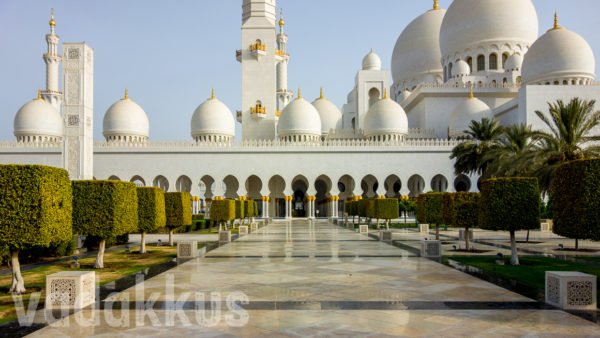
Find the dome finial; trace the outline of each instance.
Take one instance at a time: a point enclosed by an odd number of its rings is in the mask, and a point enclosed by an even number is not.
[[[325,98],[323,88],[322,86],[320,89],[320,97],[318,98],[323,99]]]
[[[42,90],[40,89],[38,89],[37,98],[35,99],[39,101],[44,100],[42,96]]]
[[[439,2],[439,0],[434,0],[433,10],[437,10],[440,9]]]
[[[283,10],[281,7],[280,12],[280,16],[279,25],[282,30],[285,25],[285,22],[283,16]]]
[[[211,95],[210,99],[213,100],[216,98],[215,93],[214,87],[213,89],[212,87]]]
[[[559,29],[563,28],[559,25],[559,18],[558,13],[559,12],[555,11],[554,16],[554,22],[553,27],[550,31]]]
[[[473,88],[473,84],[471,84],[470,87],[469,95],[469,99],[473,99],[475,98]]]
[[[128,90],[129,89],[125,88],[123,100],[129,100]]]
[[[55,26],[56,26],[56,22],[54,18],[54,10],[52,7],[51,12],[51,18],[49,22],[49,26],[50,26],[52,31],[53,31]]]
[[[298,92],[297,99],[302,99],[301,90],[300,86],[298,89]]]

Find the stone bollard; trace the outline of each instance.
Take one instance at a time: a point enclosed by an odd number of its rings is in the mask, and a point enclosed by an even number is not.
[[[220,231],[219,234],[219,242],[222,243],[231,242],[231,231]]]
[[[463,241],[467,239],[465,237],[466,233],[465,229],[459,229],[459,240]],[[473,230],[469,230],[468,232],[469,240],[472,241],[474,237],[473,236]]]
[[[198,255],[198,242],[196,241],[178,241],[177,244],[177,258],[180,259],[185,259],[196,258]]]
[[[419,224],[419,232],[422,233],[429,233],[429,224]]]
[[[250,231],[253,232],[257,231],[258,229],[258,223],[254,222],[252,222],[250,226]]]
[[[546,271],[545,284],[545,301],[549,304],[565,310],[591,310],[596,311],[597,307],[597,277],[593,275],[578,272],[558,271]]]
[[[359,233],[362,234],[367,234],[369,233],[369,229],[368,225],[359,225]]]
[[[543,232],[552,232],[552,224],[548,222],[545,222],[540,224],[540,231]]]
[[[247,235],[248,235],[248,226],[239,226],[239,234],[240,236]]]
[[[46,276],[46,294],[45,309],[71,309],[78,310],[95,303],[95,271],[64,271]]]
[[[424,240],[422,241],[421,242],[421,257],[430,258],[440,258],[442,255],[442,250],[441,241],[435,240]]]
[[[391,242],[392,240],[392,231],[386,230],[381,230],[380,233],[380,241]]]

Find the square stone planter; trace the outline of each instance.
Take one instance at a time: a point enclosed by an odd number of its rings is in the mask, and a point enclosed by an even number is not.
[[[419,232],[422,233],[429,233],[429,224],[419,224]]]
[[[252,222],[250,226],[250,231],[253,232],[257,231],[258,229],[258,223],[254,222]]]
[[[95,271],[65,271],[46,276],[46,298],[45,305],[46,309],[81,309],[95,303]]]
[[[249,231],[248,233],[248,226],[239,226],[239,234],[240,236],[247,235],[248,235]]]
[[[198,255],[198,242],[196,241],[178,241],[177,244],[177,258],[180,259],[185,259],[196,258]]]
[[[567,310],[597,310],[597,280],[596,276],[578,272],[568,272],[562,271],[558,272],[550,271],[546,271],[545,284],[545,301],[549,304]]]
[[[421,244],[421,257],[430,258],[440,258],[442,255],[442,250],[441,241],[433,240],[424,240],[420,242]]]
[[[466,233],[465,229],[459,229],[459,240],[463,241],[466,240],[466,236],[465,238]],[[469,230],[468,232],[469,240],[472,241],[474,237],[473,236],[473,230]]]
[[[392,240],[392,231],[385,230],[381,230],[380,233],[380,241],[391,242]]]
[[[359,225],[359,233],[362,234],[367,234],[369,233],[369,229],[368,225]]]
[[[220,231],[219,234],[219,241],[220,243],[231,242],[231,231]]]
[[[540,231],[543,232],[552,232],[553,230],[552,223],[546,222],[540,224]]]

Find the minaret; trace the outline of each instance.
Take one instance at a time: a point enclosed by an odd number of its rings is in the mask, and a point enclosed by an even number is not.
[[[278,60],[277,67],[277,111],[280,112],[287,106],[293,96],[292,92],[288,90],[288,65],[290,57],[286,48],[288,37],[284,32],[285,22],[283,18],[283,11],[281,11],[280,18],[278,23],[280,28],[279,34],[277,36],[277,42],[278,48],[276,52],[276,59]]]
[[[51,12],[51,18],[49,22],[50,29],[50,33],[46,35],[47,46],[48,46],[47,52],[43,56],[44,61],[46,64],[46,88],[42,93],[42,95],[46,101],[53,105],[56,110],[60,112],[61,110],[62,98],[62,94],[59,90],[59,67],[62,59],[58,51],[59,37],[55,33],[56,22],[54,18],[54,9]]]
[[[276,36],[276,0],[243,0],[242,33],[242,48],[238,51],[239,59],[242,65],[242,139],[275,139],[277,105],[276,100],[276,55],[277,51]]]

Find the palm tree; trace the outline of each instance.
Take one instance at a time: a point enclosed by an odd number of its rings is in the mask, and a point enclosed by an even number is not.
[[[450,158],[455,160],[454,168],[457,175],[462,174],[468,175],[477,174],[483,177],[487,177],[487,169],[492,160],[485,156],[489,151],[497,146],[497,142],[504,129],[498,125],[493,119],[484,118],[480,121],[472,121],[469,126],[469,130],[464,130],[468,137],[465,141],[457,145],[452,151]]]
[[[552,177],[555,171],[561,164],[572,161],[598,157],[600,153],[600,135],[596,128],[600,128],[600,111],[594,111],[595,100],[588,101],[574,98],[566,105],[561,99],[554,103],[549,103],[549,115],[540,111],[535,112],[548,128],[550,132],[543,133],[539,148],[534,158],[535,175],[538,177],[540,188],[544,193],[548,193]]]
[[[543,132],[533,131],[531,127],[524,124],[518,125],[512,125],[504,128],[502,134],[496,142],[494,147],[489,150],[483,157],[483,161],[489,163],[487,169],[489,176],[504,177],[532,176],[531,164],[539,149],[540,142],[544,136]]]

